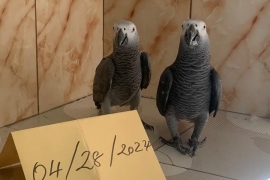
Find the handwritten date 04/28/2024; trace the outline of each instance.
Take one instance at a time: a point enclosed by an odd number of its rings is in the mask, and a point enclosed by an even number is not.
[[[39,179],[44,180],[47,176],[51,176],[55,175],[57,179],[60,175],[62,175],[61,171],[63,171],[63,169],[61,169],[61,162],[58,162],[57,165],[56,170],[53,170],[55,165],[54,164],[55,160],[52,160],[50,166],[50,170],[48,173],[47,170],[48,170],[45,165],[36,162],[33,168],[33,180],[37,180]],[[100,168],[101,164],[99,161],[99,157],[100,159],[104,154],[97,151],[94,151],[91,155],[90,151],[84,151],[81,155],[81,157],[85,156],[85,160],[84,162],[80,167],[76,167],[75,170],[76,172],[81,170],[83,169],[92,170],[95,166]],[[121,144],[122,150],[115,155],[119,156],[120,155],[129,156],[135,153],[143,152],[144,151],[148,151],[148,148],[151,147],[150,141],[143,140],[142,142],[136,142],[135,141],[134,146],[128,146],[125,144]],[[75,148],[72,158],[70,162],[69,167],[66,173],[66,180],[68,179],[74,160],[76,156],[80,141],[78,141]],[[117,138],[115,134],[115,136],[112,145],[111,156],[110,163],[110,167],[112,167],[115,153],[114,150],[115,150],[116,140]],[[90,156],[92,156],[93,164],[90,168],[86,165],[88,161]],[[43,173],[43,174],[42,178],[36,178],[38,172]],[[143,143],[143,145],[140,144]]]

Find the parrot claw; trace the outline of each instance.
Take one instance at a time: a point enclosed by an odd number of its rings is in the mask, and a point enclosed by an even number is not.
[[[170,141],[168,141],[162,137],[160,137],[158,138],[162,141],[161,142],[169,146],[174,147],[175,145],[175,143]]]
[[[189,139],[189,143],[190,149],[186,151],[188,152],[185,153],[189,154],[190,158],[191,157],[195,156],[199,148],[203,146],[206,142],[206,136],[203,141],[199,142],[197,140],[193,140]]]
[[[162,137],[158,138],[162,141],[161,142],[169,146],[173,147],[178,151],[183,154],[186,155],[186,154],[188,150],[188,148],[184,147],[182,144],[182,140],[180,138],[176,140],[172,141],[174,142],[168,141]]]
[[[154,127],[146,123],[142,120],[141,120],[143,125],[146,130],[150,130],[154,131]]]

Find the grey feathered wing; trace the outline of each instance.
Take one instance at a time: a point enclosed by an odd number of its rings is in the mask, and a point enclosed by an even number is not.
[[[163,72],[161,75],[159,82],[159,83],[156,96],[156,104],[161,115],[164,116],[165,116],[167,103],[169,97],[170,91],[173,81],[173,76],[169,66]]]
[[[115,69],[113,61],[110,57],[105,57],[107,58],[103,58],[100,63],[97,67],[95,73],[94,81],[93,86],[93,99],[98,109],[102,108],[101,107],[101,103],[103,102],[106,95],[110,89],[111,88],[111,84]]]
[[[214,112],[213,117],[215,117],[218,110],[221,99],[222,93],[222,86],[219,74],[218,73],[213,67],[211,70],[210,76],[211,84],[211,97],[209,110],[209,114],[212,114],[210,113]]]
[[[146,89],[148,86],[150,82],[151,78],[151,63],[150,58],[147,52],[143,52],[142,50],[140,57],[142,74],[141,89]]]

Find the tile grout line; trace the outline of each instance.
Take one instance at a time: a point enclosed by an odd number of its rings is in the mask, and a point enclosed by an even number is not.
[[[105,47],[104,40],[104,31],[105,33],[104,28],[104,18],[105,20],[104,15],[104,11],[105,7],[104,9],[105,5],[104,0],[102,1],[103,3],[103,9],[102,13],[103,23],[103,30],[102,37],[102,41],[103,47],[102,45],[103,48],[102,57],[104,57],[104,51]]]
[[[188,170],[202,173],[211,175],[220,177],[225,178],[232,180],[238,180],[236,179],[225,176],[220,175],[212,173],[202,171],[194,169],[184,167],[173,164],[164,163],[162,162],[158,162],[161,164],[172,166],[185,169]]]
[[[167,157],[171,162],[172,165],[173,163],[173,162],[171,158],[166,154],[162,152],[157,150],[157,152],[159,152],[166,156],[167,156]],[[161,163],[160,161],[159,163]]]
[[[179,135],[181,135],[193,128],[194,128],[194,125],[192,125],[192,126],[183,131],[184,132],[179,133]]]
[[[37,110],[38,110],[37,114],[41,113],[40,112],[40,111],[39,108],[40,110],[39,104],[40,106],[39,101],[39,77],[38,79],[39,75],[38,62],[38,49],[37,34],[37,1],[35,0],[35,34],[36,38],[35,36],[36,40],[36,74],[37,90]]]
[[[191,18],[192,12],[192,1],[194,0],[190,0],[190,7],[189,18]]]
[[[65,107],[67,105],[74,103],[78,101],[86,98],[92,95],[87,95],[87,96],[80,98],[76,100],[70,102],[66,104],[58,106],[49,110],[43,112],[33,115],[21,120],[22,121],[23,121],[27,120],[36,116],[44,115],[44,114],[57,109],[60,108]],[[15,122],[6,126],[3,127],[7,127],[10,128],[10,126],[11,126],[19,122],[21,122],[20,121],[16,122]]]

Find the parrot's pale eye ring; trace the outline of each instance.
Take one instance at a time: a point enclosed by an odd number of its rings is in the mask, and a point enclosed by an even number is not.
[[[133,31],[135,31],[135,28],[133,28]]]

